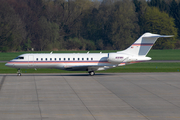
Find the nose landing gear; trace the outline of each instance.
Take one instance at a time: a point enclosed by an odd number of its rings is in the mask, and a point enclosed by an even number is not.
[[[17,74],[17,76],[21,76],[21,72],[20,69],[18,69]]]

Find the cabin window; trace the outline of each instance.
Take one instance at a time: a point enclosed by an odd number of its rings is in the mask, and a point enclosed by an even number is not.
[[[41,58],[41,61],[43,61],[43,58]]]
[[[56,58],[53,59],[56,61]]]
[[[38,61],[38,58],[35,59]]]
[[[86,59],[89,60],[89,58]]]
[[[64,62],[66,59],[67,58],[64,58]]]
[[[93,60],[93,58],[90,59]]]
[[[59,61],[61,61],[61,58],[59,58]]]
[[[81,59],[84,60],[84,58]]]
[[[52,61],[52,58],[50,58],[50,61]]]
[[[70,58],[67,59],[70,60]]]
[[[47,61],[47,57],[45,60]]]
[[[72,59],[75,60],[75,58]]]
[[[77,59],[80,60],[80,58]]]

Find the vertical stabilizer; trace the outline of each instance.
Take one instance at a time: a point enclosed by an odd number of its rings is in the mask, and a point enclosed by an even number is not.
[[[141,56],[146,56],[149,51],[152,47],[154,43],[155,43],[158,38],[163,37],[174,37],[171,35],[163,35],[148,33],[143,34],[137,41],[136,41],[128,48],[127,49],[122,51],[118,51],[117,53],[122,53],[134,55]]]

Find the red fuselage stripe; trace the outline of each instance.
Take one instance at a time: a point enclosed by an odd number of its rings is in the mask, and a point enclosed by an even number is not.
[[[153,46],[153,43],[136,43],[131,46]]]

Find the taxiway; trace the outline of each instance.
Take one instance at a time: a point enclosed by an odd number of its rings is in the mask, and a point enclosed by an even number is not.
[[[15,76],[15,74],[0,74],[0,119],[5,120],[176,120],[180,120],[180,72],[175,73],[108,73],[98,74],[94,76],[87,76],[87,74],[67,74],[63,73],[57,74],[23,74],[23,76]]]

